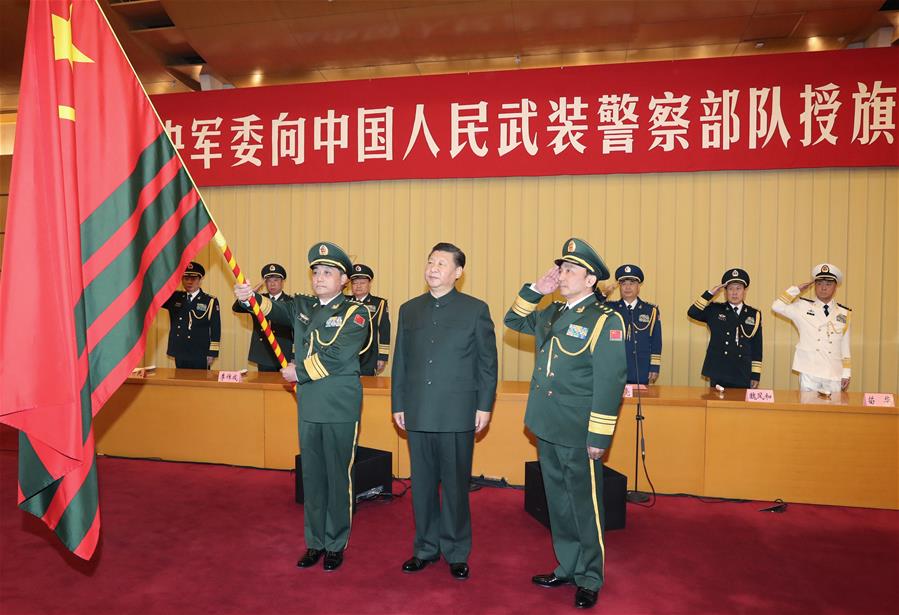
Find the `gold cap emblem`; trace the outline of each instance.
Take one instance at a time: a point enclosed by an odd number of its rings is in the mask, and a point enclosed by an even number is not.
[[[630,266],[626,266],[624,270],[626,273],[630,273],[631,272],[631,268]]]
[[[358,265],[355,266],[355,271],[361,271],[361,267]]]
[[[576,249],[576,244],[574,240],[570,240],[567,246],[567,252],[571,253],[575,251]]]
[[[321,256],[325,256],[328,255],[328,248],[325,244],[321,244],[318,251]]]
[[[273,264],[269,266],[269,271],[275,271],[276,268],[274,264]]]
[[[821,270],[821,272],[826,273],[828,273],[830,270],[829,266],[825,264],[826,265],[822,265]]]
[[[738,270],[734,269],[731,274],[733,278],[734,277],[738,277],[739,273],[738,274]]]

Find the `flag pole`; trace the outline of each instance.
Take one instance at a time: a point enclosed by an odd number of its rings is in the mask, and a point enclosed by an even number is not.
[[[218,224],[210,211],[178,149],[172,141],[157,111],[144,87],[108,18],[105,14],[99,0],[95,0],[98,10],[106,22],[110,32],[118,45],[123,56],[126,60],[143,92],[149,105],[174,151],[207,213],[212,221],[216,230],[213,240],[221,252],[238,284],[244,284],[246,280]],[[254,294],[249,297],[249,302],[253,313],[282,368],[287,367],[288,363],[274,335],[270,324],[261,310]]]

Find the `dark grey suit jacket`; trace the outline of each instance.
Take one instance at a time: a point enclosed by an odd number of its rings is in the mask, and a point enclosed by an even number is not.
[[[392,369],[392,412],[404,412],[407,431],[460,432],[473,430],[476,410],[491,411],[497,386],[497,353],[494,326],[485,302],[454,290],[437,300],[428,292],[400,306]]]

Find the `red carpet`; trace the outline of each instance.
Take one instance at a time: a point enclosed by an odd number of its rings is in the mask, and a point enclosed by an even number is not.
[[[474,547],[471,559],[472,578],[466,582],[453,581],[444,562],[415,575],[403,575],[399,566],[412,552],[411,498],[360,505],[344,566],[334,573],[294,568],[302,549],[302,508],[293,502],[291,473],[201,465],[113,459],[100,459],[103,534],[96,558],[87,564],[66,553],[39,521],[15,509],[15,453],[0,451],[0,614],[125,614],[438,613],[572,613],[573,588],[541,589],[528,582],[532,574],[551,571],[554,565],[548,532],[523,511],[523,492],[485,488],[472,495]],[[784,514],[759,513],[760,504],[706,504],[690,498],[665,497],[652,510],[629,506],[628,529],[607,534],[607,582],[594,613],[727,613],[896,613],[899,609],[899,512],[795,505]]]

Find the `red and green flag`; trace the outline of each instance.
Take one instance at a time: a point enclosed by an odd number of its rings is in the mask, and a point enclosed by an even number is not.
[[[90,559],[98,542],[100,523],[98,481],[92,425],[92,418],[142,359],[149,327],[164,301],[178,285],[184,266],[217,231],[212,220],[102,12],[94,0],[32,0],[20,92],[2,272],[0,276],[0,421],[19,430],[19,507],[42,519],[74,554]]]

